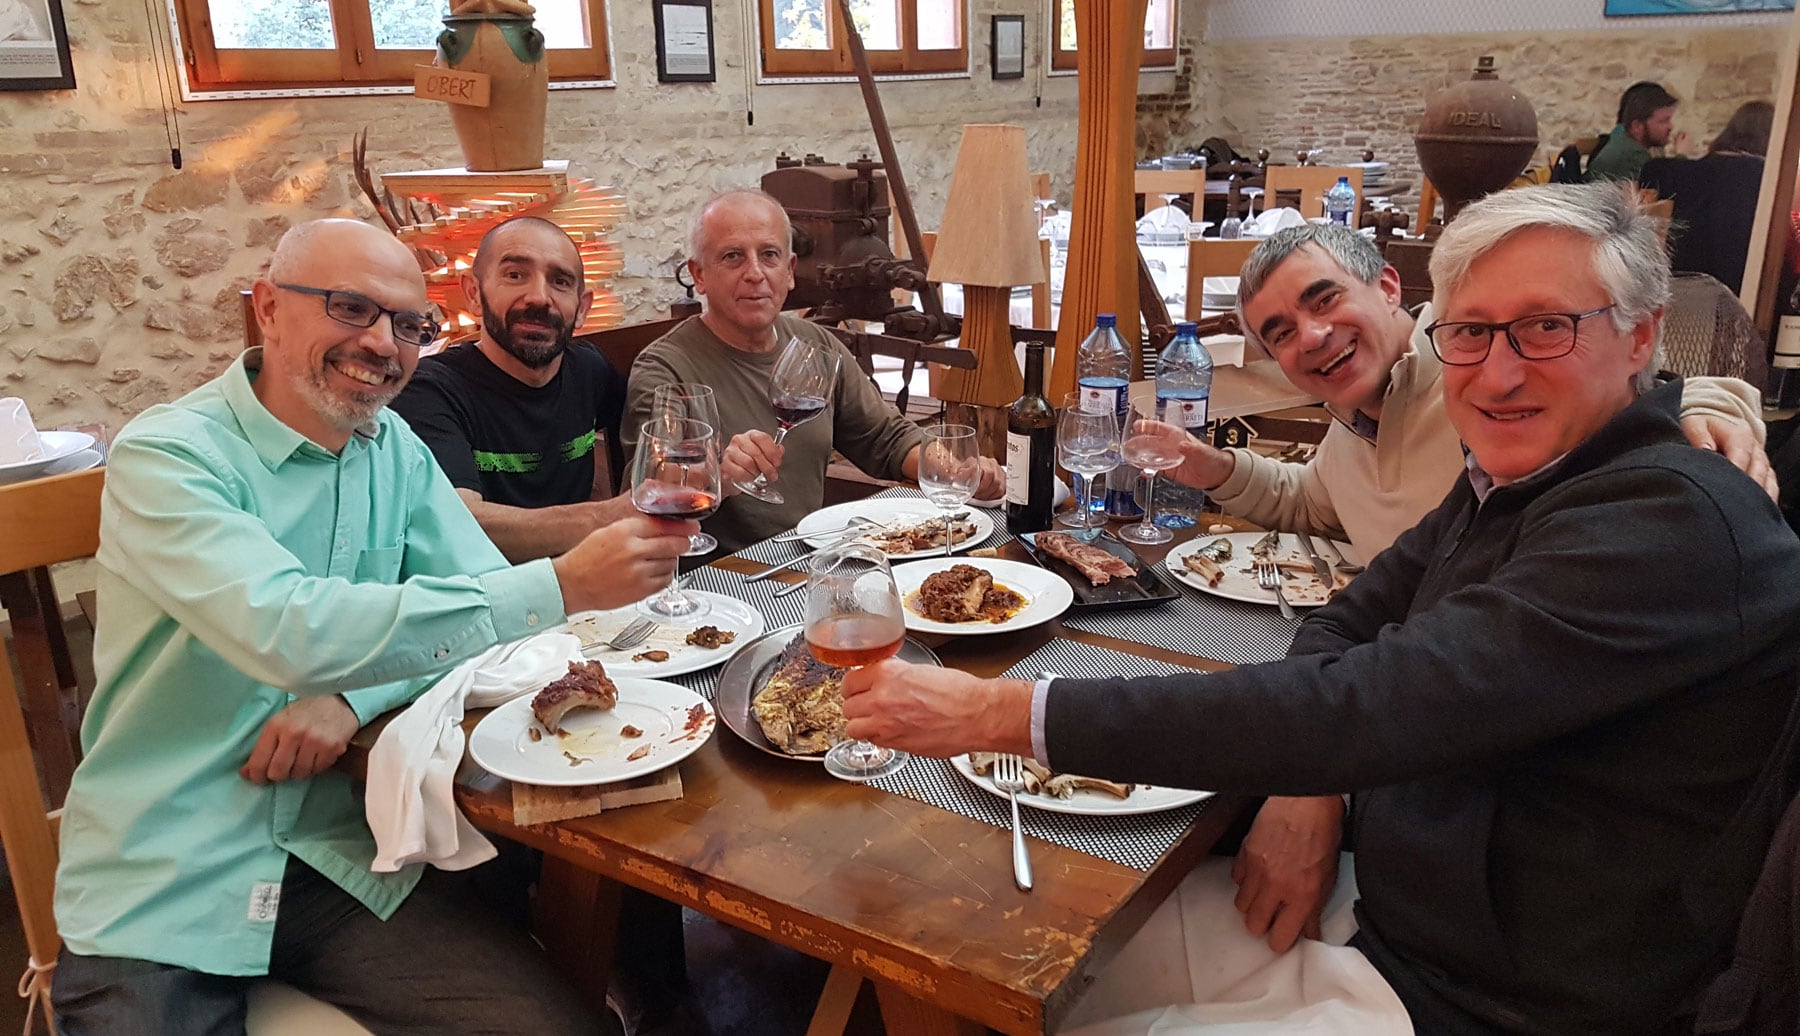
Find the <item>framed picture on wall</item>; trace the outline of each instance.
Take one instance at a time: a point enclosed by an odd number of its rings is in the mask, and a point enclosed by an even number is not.
[[[1604,13],[1607,17],[1665,15],[1734,13],[1767,11],[1786,11],[1795,9],[1795,0],[1605,0]]]
[[[656,37],[657,73],[659,82],[711,82],[716,81],[711,0],[652,0]]]
[[[41,90],[74,89],[75,82],[61,0],[0,0],[0,90]]]
[[[1024,74],[1024,15],[993,15],[991,21],[990,54],[991,58],[992,78],[996,80],[1022,78]]]

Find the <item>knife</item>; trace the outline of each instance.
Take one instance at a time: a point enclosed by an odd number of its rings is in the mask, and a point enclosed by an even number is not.
[[[796,557],[774,565],[745,577],[745,582],[752,582],[764,579],[778,572],[808,560],[820,552],[841,546],[863,534],[868,528],[864,526],[850,531],[818,548],[803,553]]]
[[[1328,563],[1318,554],[1308,534],[1297,531],[1296,536],[1303,550],[1310,559],[1322,584],[1328,592],[1334,585],[1334,578],[1332,570]]]

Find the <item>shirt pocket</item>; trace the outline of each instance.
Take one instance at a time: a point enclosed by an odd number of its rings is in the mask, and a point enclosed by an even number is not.
[[[403,543],[392,546],[366,549],[360,552],[356,565],[354,581],[358,583],[380,583],[389,584],[398,582],[405,549]]]

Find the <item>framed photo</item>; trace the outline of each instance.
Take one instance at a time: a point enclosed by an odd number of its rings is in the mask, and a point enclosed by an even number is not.
[[[61,0],[0,0],[0,90],[41,90],[74,89],[75,82]]]
[[[1024,15],[992,15],[991,21],[990,51],[992,78],[996,80],[1022,78],[1024,74]]]
[[[1610,17],[1733,13],[1794,10],[1796,0],[1605,0],[1604,15]]]
[[[662,82],[711,82],[716,81],[711,0],[653,0],[658,80]]]

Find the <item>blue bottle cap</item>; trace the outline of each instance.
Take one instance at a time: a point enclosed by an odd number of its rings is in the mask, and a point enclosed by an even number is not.
[[[1175,328],[1177,336],[1186,335],[1197,335],[1197,323],[1186,321],[1176,323]]]
[[[1341,176],[1338,181],[1339,184],[1348,186],[1348,180],[1347,176]]]
[[[1112,313],[1101,313],[1096,315],[1096,327],[1116,327],[1116,315]]]

